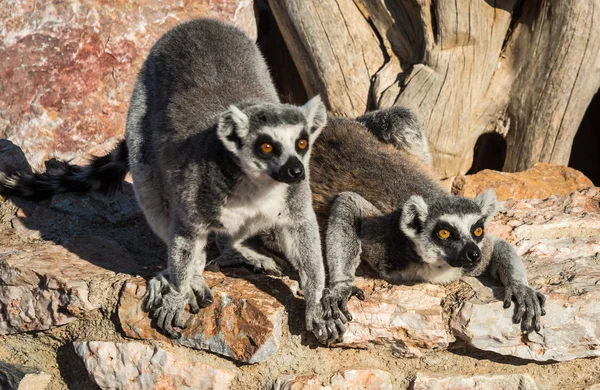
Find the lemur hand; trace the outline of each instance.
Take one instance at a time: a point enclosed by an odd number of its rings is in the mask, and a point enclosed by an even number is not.
[[[210,306],[213,302],[213,297],[211,292],[201,275],[195,275],[192,277],[191,288],[188,292],[180,292],[176,291],[168,280],[164,271],[149,281],[143,304],[143,310],[150,312],[152,318],[157,321],[157,326],[173,338],[180,338],[180,333],[174,327],[185,329],[186,325],[183,314],[186,305],[189,304],[191,313],[197,313],[202,308]]]
[[[517,304],[517,309],[512,319],[515,324],[521,323],[522,329],[528,332],[534,331],[540,331],[541,328],[540,317],[546,314],[545,308],[544,308],[546,297],[541,293],[532,289],[531,287],[519,283],[506,286],[504,302],[504,308],[509,308],[511,305],[511,300],[514,299]]]
[[[324,320],[323,310],[320,304],[307,304],[306,311],[306,326],[307,330],[312,332],[320,343],[328,345],[328,341],[332,333],[337,332],[335,325],[332,321],[328,321]]]
[[[352,320],[352,316],[347,307],[348,300],[354,295],[361,300],[365,299],[363,290],[347,284],[338,284],[331,289],[324,289],[322,301],[324,312],[324,318],[328,323],[328,332],[327,345],[341,341],[345,330],[345,323]]]

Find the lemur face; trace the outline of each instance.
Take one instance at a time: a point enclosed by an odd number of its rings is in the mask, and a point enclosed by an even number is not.
[[[232,152],[239,160],[244,173],[255,180],[268,179],[286,183],[294,183],[305,179],[310,155],[310,149],[326,122],[326,110],[318,95],[301,107],[281,104],[260,104],[251,106],[241,110],[232,105],[221,117],[218,130],[219,136],[228,150]]]
[[[493,191],[488,190],[473,200],[461,197],[446,197],[427,201],[419,196],[412,196],[405,204],[403,208],[400,223],[400,228],[414,243],[424,262],[431,263],[442,260],[454,267],[460,267],[468,271],[476,267],[481,260],[481,248],[487,222],[493,218],[496,210],[496,200]]]

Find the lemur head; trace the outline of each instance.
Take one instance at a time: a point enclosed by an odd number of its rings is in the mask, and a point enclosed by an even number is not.
[[[306,177],[311,147],[325,125],[327,117],[326,109],[319,96],[316,96],[300,107],[286,104],[259,104],[240,109],[233,105],[220,117],[217,131],[219,137],[227,149],[237,157],[245,174],[254,179],[269,178],[279,182],[290,183],[301,181]]]
[[[494,217],[496,210],[496,199],[493,190],[489,189],[472,200],[462,197],[450,196],[427,200],[420,196],[414,195],[403,205],[400,221],[400,227],[403,233],[411,239],[424,262],[433,263],[439,260],[444,260],[453,267],[461,267],[468,271],[476,267],[482,259],[481,250],[486,224]]]

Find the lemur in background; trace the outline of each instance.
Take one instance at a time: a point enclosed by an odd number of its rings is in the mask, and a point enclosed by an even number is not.
[[[326,260],[328,271],[328,284],[323,300],[326,319],[335,321],[336,329],[329,329],[328,343],[339,341],[345,330],[344,325],[352,317],[347,308],[347,301],[353,295],[361,296],[363,292],[353,287],[355,272],[362,258],[383,278],[393,283],[416,281],[446,284],[459,279],[462,275],[477,276],[487,272],[505,286],[504,308],[510,307],[512,298],[518,303],[513,320],[527,330],[540,330],[540,317],[545,314],[543,295],[529,287],[523,263],[512,246],[508,242],[485,233],[486,225],[496,213],[496,200],[493,191],[489,190],[481,194],[474,200],[448,194],[431,174],[428,166],[431,161],[424,132],[412,112],[400,106],[365,114],[356,119],[331,118],[314,148],[311,163],[311,185],[314,205],[322,230],[326,230]]]
[[[274,229],[287,258],[299,272],[306,299],[306,326],[323,342],[327,334],[321,301],[325,278],[317,219],[312,208],[308,164],[312,146],[326,123],[327,111],[318,96],[300,107],[280,103],[264,60],[255,44],[240,30],[217,21],[203,19],[184,23],[167,32],[152,48],[137,78],[130,104],[126,126],[126,139],[110,154],[96,159],[88,166],[79,168],[63,163],[61,171],[40,174],[0,175],[0,193],[40,199],[64,192],[110,191],[119,185],[130,169],[136,197],[151,228],[168,246],[168,269],[150,280],[144,306],[157,321],[159,327],[172,337],[180,335],[175,327],[185,328],[182,312],[187,304],[194,313],[213,303],[213,297],[202,276],[205,265],[205,246],[209,232],[216,232],[225,256],[236,256],[254,264],[274,261],[241,245],[243,240],[263,229]]]

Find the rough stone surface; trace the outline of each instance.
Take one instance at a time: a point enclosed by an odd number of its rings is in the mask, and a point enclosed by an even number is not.
[[[524,172],[511,173],[489,170],[484,170],[472,175],[457,176],[453,180],[451,186],[451,192],[456,195],[460,195],[473,198],[488,188],[494,188],[498,200],[517,199],[545,199],[551,195],[564,196],[576,191],[594,186],[592,181],[580,172],[571,168],[559,165],[539,163]]]
[[[380,280],[357,278],[355,285],[365,291],[365,302],[354,298],[349,301],[348,307],[353,316],[353,320],[347,324],[347,330],[341,343],[335,346],[366,348],[373,344],[387,345],[400,355],[407,357],[418,357],[433,349],[445,349],[454,339],[447,330],[442,302],[446,295],[445,289],[441,286],[429,284],[418,284],[414,286],[395,286]]]
[[[20,365],[15,365],[3,362],[0,362],[0,389],[5,390],[43,390],[47,388],[51,378],[51,376],[37,369]]]
[[[78,0],[66,2],[44,2],[24,0],[9,0],[0,8],[0,51],[3,59],[0,63],[0,138],[8,138],[23,148],[33,167],[37,168],[50,156],[81,162],[90,154],[102,154],[112,147],[123,132],[128,103],[136,75],[149,49],[164,32],[180,22],[202,16],[220,19],[238,26],[255,38],[257,34],[253,0],[206,0],[187,2],[169,0],[158,2],[144,1],[110,2],[94,0]]]
[[[119,343],[96,341],[88,342],[75,342],[74,347],[76,352],[83,360],[88,373],[98,386],[103,389],[210,389],[219,390],[228,388],[236,373],[232,371],[218,368],[199,362],[187,360],[158,347],[153,347],[139,343]]]
[[[453,333],[476,348],[521,358],[542,361],[564,361],[583,357],[600,356],[600,269],[600,188],[591,188],[563,197],[551,197],[544,201],[538,200],[510,201],[505,204],[505,208],[495,220],[496,227],[492,228],[497,234],[516,244],[519,253],[524,256],[530,283],[546,295],[546,316],[542,317],[542,328],[540,332],[524,333],[512,321],[513,310],[502,310],[503,289],[498,287],[488,288],[475,279],[468,280],[477,293],[475,297],[464,303],[451,322]]]
[[[226,356],[242,362],[253,363],[264,361],[277,351],[281,342],[284,307],[274,296],[264,290],[270,281],[269,277],[262,275],[254,275],[243,271],[236,277],[227,277],[223,274],[205,271],[204,276],[213,293],[215,301],[211,307],[203,309],[197,314],[189,316],[186,329],[182,331],[180,339],[172,340],[176,344],[206,350]],[[151,326],[151,317],[141,309],[142,299],[146,290],[146,282],[141,278],[135,278],[128,281],[125,285],[120,299],[118,312],[121,325],[126,335],[133,338],[144,339],[170,340]]]
[[[536,383],[530,375],[525,374],[503,375],[475,376],[446,376],[430,374],[418,373],[411,389],[416,390],[461,390],[465,389],[480,390],[537,390]]]
[[[325,384],[320,380],[318,376],[284,376],[278,379],[274,385],[272,390],[340,390],[344,389],[355,390],[392,390],[393,386],[390,374],[386,371],[374,369],[362,369],[356,370],[350,369],[337,372]]]
[[[7,238],[3,234],[0,238],[0,334],[8,334],[47,329],[66,324],[73,321],[87,311],[93,310],[97,307],[90,301],[90,293],[89,282],[98,281],[111,285],[119,280],[115,273],[80,257],[64,247],[45,242],[22,243],[4,242]],[[95,258],[99,263],[113,261],[114,249],[97,237],[83,237],[74,237],[71,243],[75,246],[87,246],[95,248]]]

